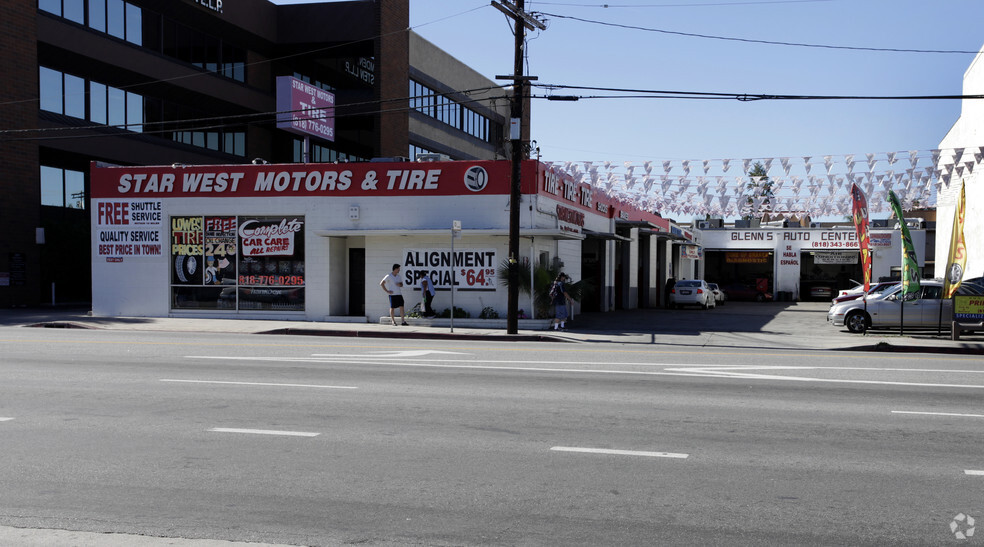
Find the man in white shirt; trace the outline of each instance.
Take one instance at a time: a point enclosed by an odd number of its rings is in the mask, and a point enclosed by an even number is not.
[[[391,274],[386,275],[380,282],[381,287],[389,296],[390,309],[389,310],[392,325],[396,326],[394,312],[397,307],[400,311],[401,321],[402,326],[409,326],[405,320],[404,311],[404,300],[401,291],[403,284],[399,276],[401,266],[398,264],[393,264],[393,268]]]

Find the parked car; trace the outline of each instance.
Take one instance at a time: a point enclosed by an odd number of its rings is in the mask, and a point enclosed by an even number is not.
[[[809,294],[811,298],[819,300],[823,300],[830,299],[833,295],[833,290],[831,286],[825,285],[813,285],[809,290]]]
[[[941,304],[942,282],[934,280],[920,281],[921,288],[914,296],[902,301],[901,296],[901,283],[896,284],[880,298],[851,300],[832,305],[827,316],[827,321],[836,326],[846,326],[851,333],[862,333],[869,329],[884,328],[899,328],[900,321],[904,321],[904,328],[936,328],[941,322]],[[952,320],[952,299],[942,299],[942,325],[948,325]],[[974,289],[960,287],[956,294],[973,294]]]
[[[759,302],[772,301],[774,296],[770,293],[765,291],[760,291],[754,287],[743,284],[738,283],[726,285],[721,288],[725,294],[728,300],[755,301]]]
[[[714,295],[716,305],[724,305],[726,298],[726,294],[720,288],[716,283],[707,283]]]
[[[832,304],[858,299],[864,296],[863,283],[854,288],[842,291],[840,296],[836,297],[832,300]],[[868,293],[868,298],[884,296],[885,291],[900,283],[897,281],[888,281],[871,284]]]
[[[676,308],[681,308],[686,305],[696,305],[700,306],[704,309],[712,308],[716,306],[714,295],[706,281],[702,280],[682,280],[677,282],[670,292],[670,305]]]

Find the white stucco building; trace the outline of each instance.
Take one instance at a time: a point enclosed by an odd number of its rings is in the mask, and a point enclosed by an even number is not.
[[[938,146],[942,150],[940,168],[951,172],[949,183],[943,186],[937,196],[936,253],[937,275],[942,276],[945,271],[952,234],[952,225],[962,181],[965,185],[966,199],[966,216],[964,234],[968,255],[965,268],[964,279],[984,276],[984,183],[980,161],[984,152],[984,100],[963,99],[960,116]],[[963,95],[984,94],[984,48],[973,60],[963,77]],[[953,165],[952,170],[945,169],[947,165]],[[960,158],[956,159],[956,152],[960,152]]]
[[[346,317],[378,318],[388,314],[388,299],[378,284],[396,263],[401,266],[407,308],[420,301],[419,278],[428,271],[439,291],[435,309],[449,308],[452,282],[455,288],[455,305],[476,317],[487,307],[505,317],[508,291],[498,278],[499,267],[508,257],[509,161],[385,163],[232,165],[131,167],[92,165],[92,245],[93,313],[102,316],[183,316],[278,318],[317,321]],[[531,160],[523,163],[520,262],[561,266],[574,280],[591,280],[594,290],[579,304],[591,312],[658,305],[661,283],[676,271],[692,271],[694,262],[681,256],[676,247],[696,247],[685,229],[674,235],[669,220],[608,199],[587,184],[578,184],[540,163]],[[452,222],[461,221],[461,237],[452,241]],[[521,298],[520,308],[530,310],[530,300]]]

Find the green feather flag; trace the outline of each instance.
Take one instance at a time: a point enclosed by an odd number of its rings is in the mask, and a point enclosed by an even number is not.
[[[903,295],[908,295],[920,291],[919,272],[916,254],[910,233],[904,217],[901,204],[898,198],[893,191],[889,190],[888,195],[890,204],[900,224],[903,247],[902,266],[902,291]]]

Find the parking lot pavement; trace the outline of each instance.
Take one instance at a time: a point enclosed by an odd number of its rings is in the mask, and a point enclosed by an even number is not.
[[[33,326],[55,328],[89,328],[115,330],[188,332],[214,332],[274,335],[278,334],[425,339],[477,339],[523,341],[550,341],[580,343],[617,343],[666,346],[764,348],[768,349],[918,351],[939,353],[984,354],[984,333],[963,336],[960,341],[951,341],[947,329],[940,336],[934,331],[907,331],[904,337],[893,331],[874,331],[864,335],[851,334],[843,328],[830,325],[826,320],[827,302],[730,302],[715,309],[639,309],[574,315],[566,331],[542,330],[520,330],[518,335],[508,335],[501,326],[484,328],[472,320],[467,327],[455,326],[452,332],[446,324],[409,320],[411,326],[394,326],[376,323],[349,323],[240,319],[215,319],[191,317],[92,317],[85,308],[48,308],[0,310],[0,326]]]

